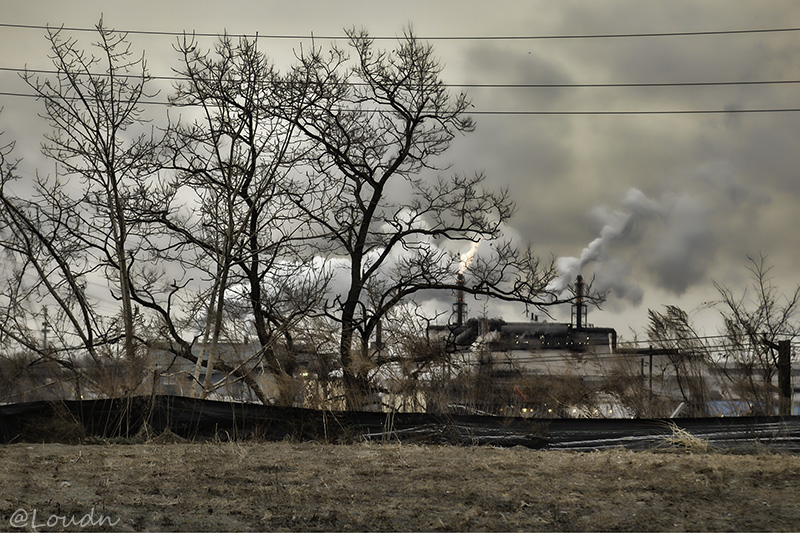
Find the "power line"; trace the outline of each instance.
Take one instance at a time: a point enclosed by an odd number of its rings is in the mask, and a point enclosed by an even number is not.
[[[593,115],[662,115],[717,114],[791,113],[800,111],[800,108],[762,108],[758,109],[708,109],[686,110],[596,110],[574,111],[567,110],[559,111],[549,111],[527,110],[505,111],[498,110],[488,111],[471,111],[470,114],[479,115],[512,116],[516,115],[519,116],[576,115],[574,116],[582,115],[586,116]]]
[[[799,84],[800,80],[753,80],[751,81],[711,81],[689,82],[627,82],[605,83],[540,83],[518,84],[446,84],[446,86],[454,87],[475,88],[622,88],[631,87],[635,88],[644,87],[681,87],[706,86],[774,85],[785,84]]]
[[[751,109],[702,109],[688,110],[684,109],[668,110],[564,110],[551,111],[531,110],[473,110],[466,113],[470,115],[494,116],[600,116],[627,115],[631,116],[656,115],[689,115],[712,114],[753,114],[786,113],[800,112],[800,108],[755,108]],[[202,104],[176,104],[166,101],[140,100],[137,104],[177,107],[198,107]],[[31,98],[36,99],[41,97],[35,94],[7,92],[0,92],[0,96]],[[374,109],[361,109],[357,111],[368,113],[378,113],[382,110]]]
[[[637,88],[680,87],[731,86],[789,85],[794,84],[800,84],[800,80],[731,80],[727,81],[666,82],[623,82],[601,83],[523,83],[519,84],[497,83],[445,83],[444,86],[462,88],[492,88],[511,89],[542,88]],[[0,71],[9,72],[43,74],[56,75],[61,73],[56,70],[0,67]],[[179,81],[189,81],[190,78],[182,76],[157,76],[153,75],[148,78],[154,80]],[[342,84],[354,86],[368,86],[367,82],[347,82]],[[129,78],[139,78],[142,76],[133,74],[125,75],[117,74],[118,77]],[[91,76],[104,77],[111,76],[107,73],[92,73]]]
[[[479,36],[416,36],[421,40],[471,40],[475,41],[504,40],[522,41],[533,40],[601,39],[704,36],[799,32],[800,27],[787,27],[785,28],[769,28],[667,32],[606,33],[602,34],[565,34],[543,35],[501,35]],[[344,40],[350,39],[345,35],[282,34],[268,34],[254,33],[228,34],[187,31],[125,30],[114,30],[119,32],[134,35],[150,35],[175,36],[192,35],[196,37],[220,37],[224,35],[231,37],[285,40],[309,39]],[[96,32],[97,28],[0,23],[0,27],[18,29],[55,30],[78,32]],[[369,38],[375,40],[399,40],[400,36],[375,36]]]
[[[530,110],[473,110],[465,113],[469,115],[494,116],[588,116],[595,115],[600,116],[607,115],[688,115],[711,114],[750,114],[789,113],[800,112],[800,108],[756,108],[752,109],[725,109],[667,110],[585,110],[581,111],[571,110],[550,111]],[[177,107],[198,107],[202,104],[176,104],[166,101],[141,100],[137,103],[144,105],[153,105]],[[0,96],[32,98],[41,98],[35,94],[6,92],[0,92]],[[357,111],[368,113],[378,113],[382,110],[374,109],[361,109]]]

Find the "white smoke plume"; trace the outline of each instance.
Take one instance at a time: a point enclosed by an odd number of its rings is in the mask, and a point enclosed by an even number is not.
[[[609,247],[614,243],[624,239],[635,243],[641,237],[634,231],[638,221],[664,212],[663,206],[649,198],[637,189],[632,188],[627,191],[622,203],[624,211],[615,211],[599,210],[598,213],[605,221],[599,235],[584,248],[578,257],[571,256],[561,257],[556,260],[556,266],[560,273],[559,277],[551,283],[549,289],[557,293],[564,291],[588,265],[595,263],[602,265],[607,263],[612,268],[604,269],[600,268],[596,273],[597,281],[601,281],[616,293],[627,299],[637,300],[641,299],[641,289],[632,285],[626,280],[617,278],[627,270],[619,268],[618,262],[609,261]]]

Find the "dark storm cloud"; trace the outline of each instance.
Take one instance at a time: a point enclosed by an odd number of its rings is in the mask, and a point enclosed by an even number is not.
[[[569,120],[554,119],[549,121],[523,116],[496,116],[478,115],[476,133],[456,141],[453,154],[461,167],[485,170],[490,180],[499,187],[508,187],[518,206],[518,214],[513,224],[525,242],[531,242],[540,249],[549,249],[565,237],[560,231],[565,227],[557,222],[562,213],[559,204],[536,201],[537,195],[545,194],[553,196],[567,193],[558,191],[565,183],[562,178],[570,173],[572,162],[572,126]],[[487,43],[473,43],[465,47],[462,60],[459,64],[466,83],[490,84],[570,83],[574,81],[568,69],[555,59],[541,53],[528,43],[511,46],[491,42]],[[494,89],[470,88],[469,93],[476,110],[520,111],[559,108],[565,90],[554,88],[535,91],[522,88]]]
[[[664,302],[650,299],[648,295],[674,294],[698,300],[713,289],[710,283],[763,248],[775,261],[788,262],[798,254],[777,243],[796,241],[789,224],[779,224],[774,197],[798,199],[798,151],[789,145],[800,132],[800,117],[790,114],[760,115],[636,116],[563,118],[573,126],[562,130],[561,144],[570,146],[568,172],[549,178],[558,183],[549,195],[532,185],[528,194],[551,213],[564,213],[557,221],[561,255],[560,264],[573,276],[579,264],[587,275],[595,275],[596,288],[609,291],[614,309],[628,303],[656,307]],[[566,76],[582,82],[675,82],[788,79],[797,74],[797,67],[778,68],[800,51],[793,37],[769,36],[734,38],[708,36],[684,39],[661,38],[565,44],[555,60],[567,70]],[[716,88],[578,89],[563,93],[556,104],[572,109],[597,110],[742,109],[787,106],[798,91],[791,87],[731,87]],[[555,33],[601,33],[753,27],[752,20],[744,10],[725,17],[719,3],[659,5],[606,2],[593,9],[566,3],[564,23]],[[634,187],[659,207],[643,218],[622,199]],[[785,18],[750,5],[751,15],[761,15],[758,27],[785,27]],[[534,219],[535,208],[520,213],[520,227]],[[605,205],[605,217],[566,216],[571,213],[602,213]],[[572,250],[564,252],[564,243],[571,243]],[[537,120],[541,124],[551,123],[549,118]],[[587,224],[596,229],[587,236]],[[532,150],[531,161],[540,155]]]

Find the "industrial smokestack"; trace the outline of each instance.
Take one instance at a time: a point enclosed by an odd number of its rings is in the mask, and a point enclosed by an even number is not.
[[[459,272],[457,276],[457,282],[456,301],[454,305],[454,309],[456,320],[456,326],[462,326],[466,315],[466,305],[464,302],[464,292],[463,288],[464,284],[464,278],[463,273]]]
[[[583,326],[583,322],[582,320],[584,312],[583,311],[584,304],[583,303],[583,292],[584,284],[582,276],[578,275],[575,283],[576,285],[576,298],[575,302],[576,310],[576,329],[580,330]]]

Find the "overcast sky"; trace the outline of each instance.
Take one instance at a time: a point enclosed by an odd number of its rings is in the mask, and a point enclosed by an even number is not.
[[[734,85],[707,86],[469,88],[478,124],[475,132],[457,140],[448,156],[458,171],[484,170],[492,184],[510,189],[520,208],[507,232],[523,244],[530,242],[541,255],[554,254],[567,274],[595,275],[597,288],[612,291],[602,311],[590,309],[589,322],[616,328],[625,338],[644,331],[647,309],[674,303],[691,312],[716,297],[712,280],[741,291],[747,278],[747,255],[768,255],[776,282],[788,292],[800,281],[800,177],[800,112],[681,114],[482,114],[488,112],[666,111],[800,109],[800,84]],[[375,1],[162,1],[113,2],[85,1],[3,2],[2,24],[91,28],[103,14],[105,25],[119,30],[279,35],[340,36],[344,27],[364,27],[375,37],[399,35],[409,23],[420,37],[571,36],[800,28],[800,4],[795,0],[581,1],[479,0],[379,2]],[[438,40],[432,41],[445,67],[444,78],[450,84],[651,84],[800,80],[800,31],[737,34],[500,40],[492,39]],[[36,117],[38,103],[28,98],[0,94],[0,131],[17,143],[17,155],[34,167],[43,126]],[[0,26],[0,68],[50,69],[43,30]],[[152,75],[170,75],[177,58],[172,48],[175,36],[133,35],[134,46],[146,53]],[[288,63],[300,39],[265,39],[260,46],[279,65]],[[30,93],[15,73],[1,70],[1,93]],[[522,306],[492,306],[490,313],[512,321],[526,318]],[[713,325],[702,312],[697,318],[713,334]],[[483,302],[471,302],[472,316],[482,310]]]

